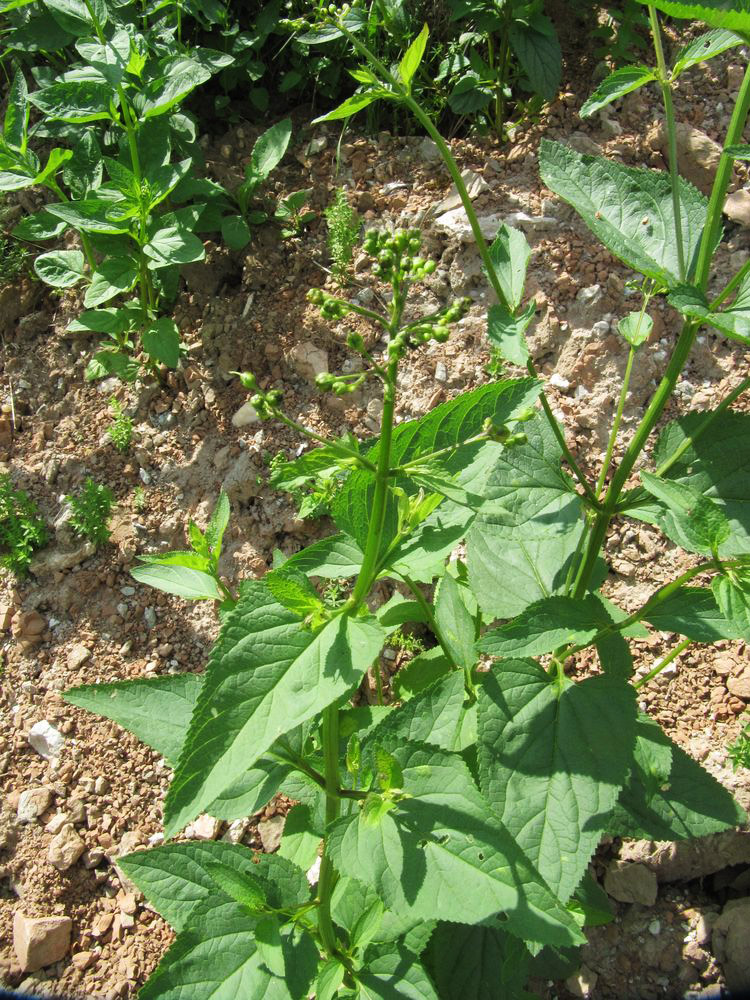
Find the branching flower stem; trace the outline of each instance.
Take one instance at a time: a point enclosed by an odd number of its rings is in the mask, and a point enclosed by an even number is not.
[[[435,143],[463,204],[487,277],[499,301],[509,312],[513,312],[497,278],[488,247],[460,171],[449,147],[429,116],[403,85],[371,51],[339,19],[337,26],[350,42],[356,51],[368,61],[381,77],[395,92],[394,96],[408,107]],[[542,408],[567,462],[590,501],[596,505],[596,497],[592,488],[569,448],[561,428],[553,413],[543,390],[539,396]],[[531,377],[538,378],[538,374],[532,360],[528,359],[527,368]]]

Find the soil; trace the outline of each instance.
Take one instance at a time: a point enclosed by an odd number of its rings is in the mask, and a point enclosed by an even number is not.
[[[0,985],[73,997],[133,997],[171,942],[171,930],[119,876],[113,860],[137,845],[158,844],[169,773],[162,759],[117,726],[65,704],[59,692],[82,683],[202,669],[218,626],[211,606],[179,600],[139,586],[128,576],[138,554],[181,546],[189,517],[204,525],[222,485],[229,493],[233,511],[221,568],[230,584],[266,572],[276,547],[289,554],[330,530],[325,521],[299,521],[292,500],[267,485],[269,458],[281,450],[291,457],[301,444],[291,432],[270,422],[235,428],[231,418],[247,398],[232,372],[251,368],[266,386],[282,388],[288,413],[323,433],[368,435],[377,430],[377,408],[366,394],[338,399],[317,394],[304,362],[313,347],[326,352],[331,371],[345,363],[344,326],[331,329],[305,300],[306,289],[332,282],[322,214],[300,237],[283,241],[274,226],[260,227],[247,252],[234,253],[209,241],[205,261],[189,269],[174,313],[188,351],[186,363],[163,381],[86,383],[83,370],[95,343],[65,330],[82,305],[74,292],[55,296],[28,278],[0,290],[2,466],[32,496],[51,525],[88,475],[117,495],[111,542],[88,555],[59,528],[28,579],[3,578],[0,588],[3,665],[0,724]],[[586,471],[595,475],[601,461],[628,352],[613,325],[628,309],[628,282],[632,277],[539,182],[536,153],[542,135],[570,142],[584,152],[600,151],[627,164],[664,168],[657,132],[661,111],[656,92],[640,92],[586,123],[576,114],[589,88],[581,79],[535,122],[518,131],[511,146],[489,138],[453,140],[452,149],[462,169],[474,171],[485,183],[475,202],[480,215],[524,213],[533,221],[521,222],[533,249],[528,287],[538,306],[531,341],[535,364],[549,383],[549,396]],[[292,148],[269,186],[275,196],[312,186],[312,206],[321,214],[335,186],[344,185],[367,226],[422,225],[426,251],[440,262],[423,295],[425,308],[468,293],[475,303],[448,343],[418,350],[404,375],[399,418],[409,418],[488,380],[484,313],[490,299],[473,246],[439,230],[430,211],[450,192],[446,175],[424,138],[345,134],[307,125],[300,114]],[[750,856],[737,851],[736,834],[713,851],[714,867],[688,863],[677,880],[661,880],[654,905],[615,902],[615,922],[591,931],[581,977],[536,985],[541,997],[644,998],[675,997],[725,981],[710,929],[727,902],[750,894]],[[728,685],[750,661],[744,642],[722,642],[711,648],[693,645],[655,682],[641,689],[641,704],[677,742],[750,806],[750,771],[733,771],[725,747],[739,735],[748,701],[730,693]],[[622,521],[609,539],[607,594],[628,610],[691,562],[652,528]],[[700,338],[664,420],[716,405],[748,370],[748,352],[708,332]],[[724,134],[736,89],[736,67],[730,53],[689,73],[677,97],[677,115],[715,140]],[[71,947],[64,959],[31,976],[21,971],[12,948],[12,918],[19,908],[27,916],[67,915],[74,921]],[[651,342],[642,354],[624,412],[626,432],[641,415],[676,337],[676,317],[656,308]],[[240,123],[206,149],[207,169],[221,180],[238,181],[258,130]],[[79,859],[62,872],[47,860],[57,813],[67,813],[85,848]],[[107,436],[111,395],[119,399],[136,428],[130,451],[117,453]],[[717,274],[725,279],[750,248],[750,230],[730,223],[728,248],[719,254]],[[58,759],[49,763],[29,745],[29,730],[45,719],[66,741]],[[19,793],[38,785],[50,789],[50,805],[35,823],[16,822]],[[677,642],[676,636],[657,633],[635,644],[638,670],[645,672]],[[646,858],[652,847],[614,840],[599,850],[594,868],[602,876],[616,858]],[[231,832],[253,849],[263,849],[257,823],[287,810],[288,802],[277,800]],[[369,297],[356,262],[351,294]],[[739,165],[732,187],[748,181]]]

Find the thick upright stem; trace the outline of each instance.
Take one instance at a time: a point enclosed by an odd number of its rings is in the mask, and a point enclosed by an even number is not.
[[[339,733],[338,707],[334,704],[325,709],[323,716],[322,735],[325,760],[326,802],[325,812],[326,827],[338,818],[340,810],[340,799],[338,795],[339,777],[339,766],[338,755]],[[324,851],[321,861],[318,889],[318,925],[321,938],[330,957],[337,951],[337,940],[332,921],[330,908],[332,892],[335,885],[336,875],[328,854]]]

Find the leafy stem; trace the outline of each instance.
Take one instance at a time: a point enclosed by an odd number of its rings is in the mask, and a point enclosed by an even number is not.
[[[596,486],[596,495],[600,497],[611,463],[615,445],[622,418],[630,381],[634,359],[636,354],[636,348],[630,346],[627,362],[615,417],[613,423],[602,467]]]
[[[672,649],[666,656],[659,660],[655,666],[645,675],[633,684],[634,688],[638,690],[659,674],[681,654],[691,643],[691,639],[685,638]]]

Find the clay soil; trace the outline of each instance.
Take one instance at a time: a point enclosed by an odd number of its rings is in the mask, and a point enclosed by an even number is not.
[[[344,330],[328,327],[305,299],[307,288],[330,283],[325,224],[321,215],[300,237],[283,241],[274,226],[261,227],[247,251],[238,254],[208,242],[205,262],[188,269],[175,314],[188,350],[182,368],[158,381],[85,383],[83,370],[95,344],[65,331],[81,304],[74,293],[56,297],[27,278],[0,291],[0,393],[5,427],[3,469],[34,498],[50,526],[88,475],[117,495],[111,542],[90,555],[59,526],[28,578],[0,580],[3,669],[0,681],[0,985],[71,997],[134,997],[172,940],[170,928],[119,877],[113,863],[119,853],[159,842],[168,771],[162,760],[119,727],[64,704],[60,692],[76,684],[202,670],[218,625],[213,608],[160,594],[135,583],[129,574],[138,554],[182,546],[189,517],[204,525],[222,485],[231,498],[232,517],[221,568],[229,583],[264,575],[277,548],[290,554],[331,529],[327,521],[299,521],[291,498],[268,487],[268,460],[280,451],[292,457],[301,443],[289,432],[266,422],[234,427],[232,417],[247,398],[231,371],[252,369],[266,386],[282,388],[288,413],[333,436],[349,428],[362,437],[377,431],[378,407],[367,395],[338,400],[317,394],[310,380],[310,359],[323,350],[333,371],[345,363]],[[535,362],[544,377],[571,446],[591,475],[598,471],[627,355],[614,323],[630,308],[626,283],[631,277],[539,182],[536,153],[541,136],[566,140],[585,152],[600,150],[629,165],[664,166],[657,133],[660,109],[655,92],[640,93],[588,123],[577,116],[589,81],[577,83],[508,146],[490,138],[453,141],[459,165],[482,179],[475,202],[480,215],[517,213],[533,249],[528,287],[538,306],[531,342]],[[445,172],[422,137],[344,135],[337,161],[338,132],[308,127],[300,114],[289,154],[269,185],[274,196],[312,186],[312,206],[321,214],[335,186],[344,186],[367,226],[420,225],[439,269],[424,288],[425,307],[468,293],[475,303],[450,342],[417,351],[405,372],[399,417],[405,420],[490,379],[484,317],[489,300],[474,246],[436,226],[434,208],[450,191]],[[661,880],[655,904],[615,902],[615,922],[591,932],[582,979],[536,984],[544,997],[641,998],[674,997],[724,981],[710,929],[727,902],[750,895],[747,839],[744,855],[682,871],[678,881]],[[750,771],[732,771],[725,747],[739,734],[747,701],[731,693],[732,682],[750,662],[745,643],[722,642],[713,648],[693,644],[659,680],[641,689],[641,704],[680,744],[750,806]],[[622,521],[609,539],[607,593],[628,610],[689,565],[687,558],[649,526]],[[701,336],[665,418],[716,405],[748,371],[748,353],[709,332]],[[678,116],[715,140],[724,134],[735,90],[732,53],[690,73],[678,98]],[[71,949],[64,959],[31,976],[21,971],[12,948],[12,921],[19,908],[26,916],[67,915],[74,921]],[[639,363],[625,411],[625,433],[641,415],[676,337],[676,316],[656,308],[654,334]],[[237,182],[258,130],[241,123],[206,147],[207,171]],[[66,813],[86,849],[74,864],[60,871],[47,860],[55,818]],[[261,813],[233,826],[230,836],[261,851],[270,818],[284,813],[289,803],[275,800]],[[120,455],[107,437],[113,395],[135,422],[132,447]],[[29,745],[29,730],[45,719],[65,738],[60,757],[49,763]],[[50,807],[34,822],[18,824],[15,811],[22,791],[39,785],[50,789]],[[729,247],[718,256],[719,279],[747,257],[750,230],[730,222]],[[594,864],[601,876],[617,857],[650,857],[651,847],[614,841],[601,847]],[[678,641],[657,632],[635,646],[642,673]],[[350,294],[369,297],[366,276],[356,263]],[[740,188],[748,176],[739,167],[732,186]],[[227,836],[225,825],[208,835]],[[29,210],[36,196],[18,203]]]

